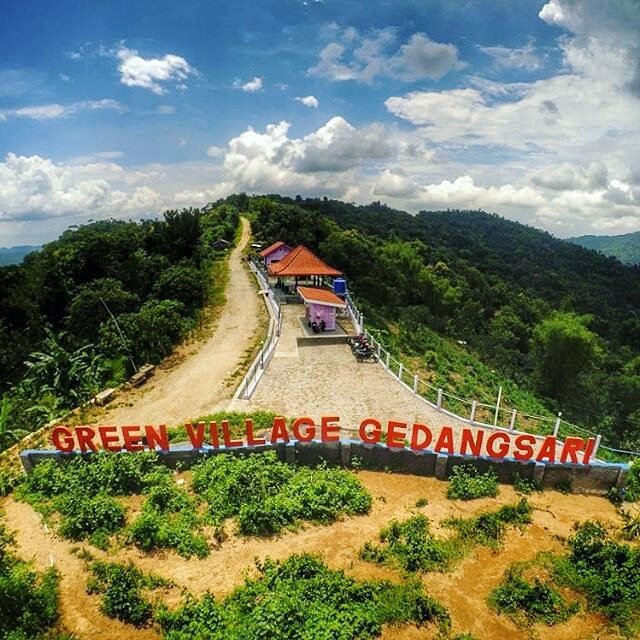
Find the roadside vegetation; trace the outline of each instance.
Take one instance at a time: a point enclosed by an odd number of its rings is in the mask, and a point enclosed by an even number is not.
[[[239,221],[239,210],[231,202],[203,208],[166,212],[161,220],[136,222],[102,221],[69,229],[60,238],[27,257],[23,264],[0,267],[0,450],[6,448],[23,436],[86,402],[100,390],[124,382],[140,365],[162,361],[179,341],[195,331],[201,319],[200,311],[205,303],[215,306],[222,303],[225,283],[224,252],[216,248],[218,239],[235,242]]]

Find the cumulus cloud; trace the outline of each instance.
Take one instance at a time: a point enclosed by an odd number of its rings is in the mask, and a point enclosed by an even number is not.
[[[257,77],[257,76],[246,82],[243,82],[237,79],[234,83],[234,88],[239,89],[245,92],[252,93],[256,92],[261,90],[263,86],[263,81],[261,77]]]
[[[82,111],[109,110],[113,110],[121,113],[127,110],[125,106],[115,100],[109,99],[104,99],[96,101],[82,101],[65,105],[54,103],[43,105],[27,106],[8,110],[0,111],[0,120],[8,119],[6,117],[12,117],[27,118],[37,120],[46,120],[70,117]]]
[[[319,104],[319,100],[315,97],[311,95],[307,96],[301,97],[296,97],[295,100],[301,102],[305,106],[312,108],[318,108]]]
[[[117,50],[115,55],[119,61],[120,82],[128,87],[139,87],[147,89],[158,95],[168,93],[165,84],[169,82],[178,83],[179,88],[186,88],[185,82],[189,76],[198,73],[183,57],[168,53],[161,58],[150,58],[146,59],[139,55],[138,51],[124,47]]]
[[[524,47],[518,48],[509,48],[501,45],[489,46],[479,46],[479,50],[493,59],[494,65],[498,68],[506,68],[523,69],[529,71],[534,71],[540,69],[542,65],[539,57],[535,49],[533,41],[529,41]]]
[[[395,77],[407,82],[429,79],[439,79],[450,71],[462,69],[466,66],[459,58],[459,51],[453,44],[435,42],[422,33],[414,33],[405,44],[396,47],[397,36],[395,28],[389,28],[374,30],[365,36],[352,27],[340,31],[336,28],[332,33],[337,39],[327,44],[320,52],[318,63],[308,70],[309,74],[327,78],[336,81],[353,80],[369,84],[379,77]]]
[[[242,189],[260,191],[312,189],[315,193],[324,192],[334,195],[343,195],[349,187],[360,180],[359,170],[387,160],[407,159],[426,160],[429,156],[425,146],[398,130],[378,124],[357,128],[341,117],[334,117],[323,126],[301,138],[289,138],[290,124],[285,121],[268,125],[262,134],[251,127],[238,136],[230,140],[224,162],[225,180],[233,190]]]

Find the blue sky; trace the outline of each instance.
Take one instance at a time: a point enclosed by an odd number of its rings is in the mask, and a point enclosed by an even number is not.
[[[0,55],[0,245],[49,241],[69,225],[103,217],[133,218],[157,214],[166,208],[200,205],[235,191],[325,195],[363,203],[378,199],[411,211],[446,208],[483,208],[548,229],[560,236],[589,232],[620,233],[640,228],[640,163],[637,151],[640,105],[640,10],[633,0],[392,1],[282,0],[251,2],[113,0],[87,1],[4,3],[0,27],[3,45]]]

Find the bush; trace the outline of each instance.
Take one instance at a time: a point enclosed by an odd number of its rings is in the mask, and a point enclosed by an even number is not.
[[[429,521],[424,515],[417,515],[403,521],[394,520],[380,532],[379,538],[383,545],[377,546],[367,542],[360,551],[360,557],[365,560],[378,563],[390,563],[399,565],[402,569],[412,572],[418,571],[445,570],[450,566],[454,549],[451,544],[444,540],[436,539],[429,530]]]
[[[496,497],[498,493],[498,482],[497,477],[493,471],[489,471],[485,473],[481,473],[474,467],[470,465],[459,465],[454,468],[451,475],[447,492],[447,497],[450,499],[469,500],[484,497]]]
[[[202,523],[197,514],[197,506],[195,500],[183,489],[176,485],[169,476],[160,476],[157,484],[150,486],[147,490],[147,497],[142,507],[142,512],[128,528],[128,539],[145,552],[160,548],[173,548],[181,555],[188,558],[193,555],[204,557],[210,553],[206,538],[198,531]]]
[[[640,548],[618,543],[612,539],[605,526],[597,521],[587,521],[575,526],[575,533],[568,541],[569,554],[557,560],[555,566],[554,577],[558,583],[566,585],[584,593],[590,606],[598,610],[619,626],[626,633],[632,634],[640,630]]]
[[[62,535],[73,540],[81,540],[97,532],[108,534],[118,531],[125,524],[125,508],[113,498],[105,494],[89,497],[77,493],[73,493],[56,500],[56,507],[62,515],[59,528]]]
[[[309,555],[294,555],[282,562],[267,561],[257,565],[259,573],[256,578],[247,580],[220,604],[209,593],[199,600],[190,597],[173,613],[162,607],[156,618],[167,640],[185,640],[189,638],[206,638],[210,640],[239,640],[265,638],[277,640],[327,639],[331,638],[343,640],[354,638],[369,640],[379,637],[385,624],[411,623],[421,626],[430,622],[437,622],[443,632],[451,625],[445,608],[428,596],[419,581],[397,584],[382,582],[358,582],[343,572],[328,569],[319,558]]]
[[[633,502],[640,500],[640,458],[636,458],[631,462],[629,471],[624,488],[624,495],[626,501]]]
[[[18,559],[13,553],[13,537],[0,523],[0,640],[25,640],[38,637],[56,625],[59,616],[58,605],[58,589],[59,575],[55,569],[51,568],[42,573],[34,571],[31,565]]]
[[[529,495],[536,491],[542,491],[542,487],[540,482],[535,480],[530,480],[523,478],[520,474],[516,472],[513,477],[513,482],[514,490],[518,493],[522,495]]]
[[[496,611],[507,615],[519,624],[526,624],[543,623],[550,626],[565,621],[578,610],[578,603],[568,603],[557,590],[537,577],[531,582],[524,579],[522,567],[516,566],[509,568],[502,583],[492,592],[489,598],[489,603]]]
[[[151,588],[167,583],[145,575],[130,562],[125,565],[95,561],[90,565],[93,576],[89,581],[87,588],[88,593],[102,595],[101,610],[105,615],[138,626],[142,626],[150,620],[152,612],[152,605],[144,596],[142,592],[144,588]]]
[[[514,505],[505,505],[494,511],[487,511],[470,518],[449,518],[443,521],[443,524],[456,530],[460,539],[468,544],[485,546],[496,549],[503,539],[507,525],[522,526],[531,522],[531,516],[532,508],[524,498]]]
[[[343,514],[351,515],[369,512],[372,497],[363,487],[355,475],[343,469],[330,469],[322,466],[314,469],[304,467],[296,468],[278,460],[274,451],[242,457],[223,454],[208,459],[194,466],[192,484],[194,491],[203,497],[209,504],[209,517],[215,525],[229,517],[236,516],[242,533],[253,535],[270,535],[301,520],[326,523],[333,521]]]

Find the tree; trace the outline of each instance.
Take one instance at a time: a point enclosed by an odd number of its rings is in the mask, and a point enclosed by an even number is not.
[[[204,288],[201,272],[193,267],[182,265],[176,265],[170,267],[161,273],[154,286],[153,290],[155,297],[161,300],[166,299],[176,300],[184,304],[189,313],[201,306],[204,298]]]
[[[538,384],[541,392],[560,401],[571,402],[578,397],[582,384],[582,378],[593,369],[604,354],[598,335],[588,329],[589,316],[580,316],[574,313],[556,312],[535,326],[533,334],[533,350]]]

